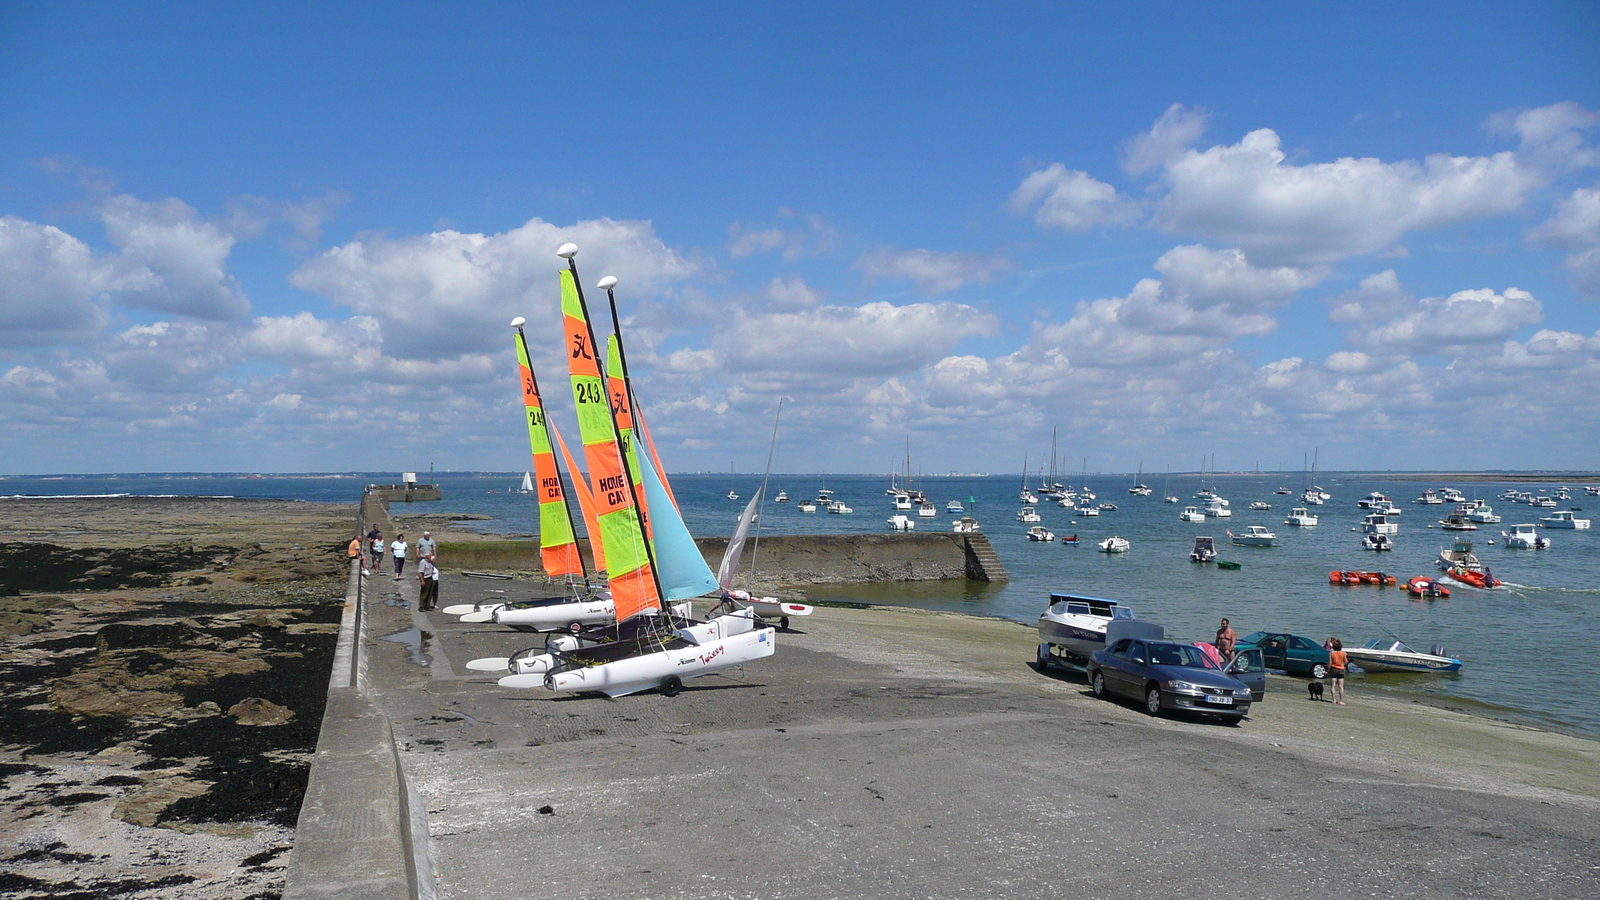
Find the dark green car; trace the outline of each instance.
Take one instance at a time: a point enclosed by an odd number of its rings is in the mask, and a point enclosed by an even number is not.
[[[1244,636],[1235,644],[1238,650],[1257,648],[1262,650],[1264,663],[1268,668],[1280,670],[1296,675],[1304,675],[1317,679],[1326,678],[1330,656],[1328,651],[1312,640],[1294,634],[1265,632],[1258,631]]]

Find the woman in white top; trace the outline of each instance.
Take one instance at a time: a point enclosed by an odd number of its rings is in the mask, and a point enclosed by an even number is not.
[[[394,563],[394,572],[396,579],[402,576],[408,548],[403,532],[390,544],[390,550]]]

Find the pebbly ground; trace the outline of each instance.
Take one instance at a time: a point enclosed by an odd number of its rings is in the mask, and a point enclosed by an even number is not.
[[[65,897],[261,898],[279,896],[322,714],[344,590],[341,538],[354,508],[334,505],[130,500],[0,502],[7,526],[0,545],[0,898]]]

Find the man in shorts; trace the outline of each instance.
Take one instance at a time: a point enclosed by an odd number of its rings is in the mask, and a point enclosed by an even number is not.
[[[1231,626],[1228,618],[1223,618],[1216,633],[1214,644],[1225,661],[1231,661],[1235,655],[1235,646],[1237,642],[1237,633]]]

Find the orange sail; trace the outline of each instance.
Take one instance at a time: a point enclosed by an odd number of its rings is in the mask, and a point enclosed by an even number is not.
[[[569,261],[569,268],[559,274],[569,373],[596,510],[597,521],[608,564],[609,581],[619,623],[640,614],[661,610],[660,591],[639,511],[633,499],[635,491],[618,445],[618,435],[600,366],[598,348],[576,278],[576,266]]]
[[[515,340],[519,365],[521,386],[535,474],[539,507],[541,564],[547,575],[553,577],[588,576],[578,549],[570,513],[547,427],[547,421],[524,335],[518,326]]]
[[[551,432],[570,473],[590,542],[595,567],[597,571],[605,571],[607,566],[597,518],[597,514],[592,492],[577,467],[573,457],[558,430],[552,422]]]

